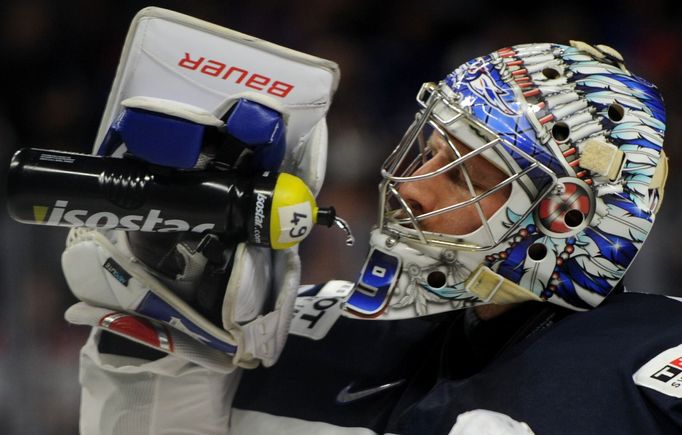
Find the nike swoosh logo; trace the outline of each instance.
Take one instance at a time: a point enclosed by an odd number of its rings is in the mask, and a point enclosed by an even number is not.
[[[353,382],[340,391],[337,395],[336,399],[337,403],[345,404],[359,400],[376,394],[381,392],[398,386],[404,383],[406,379],[400,379],[400,380],[369,388],[355,391],[351,391],[353,384]]]

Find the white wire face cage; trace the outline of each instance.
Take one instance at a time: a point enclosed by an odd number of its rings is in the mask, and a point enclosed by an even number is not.
[[[461,107],[459,99],[444,84],[424,83],[416,97],[421,108],[401,141],[382,165],[383,180],[380,184],[380,226],[382,231],[396,239],[405,238],[413,242],[466,250],[481,251],[493,248],[515,231],[518,225],[558,183],[556,174],[536,159],[500,136]],[[422,183],[422,188],[437,177],[445,177],[439,182],[458,183],[460,194],[453,198],[439,198],[437,208],[427,210],[406,199],[402,192],[412,183]],[[523,210],[513,211],[522,218],[516,220],[517,224],[504,225],[489,219],[493,211],[485,199],[505,195],[506,202],[500,210],[515,202],[514,195],[524,194],[531,198],[530,205]],[[429,223],[447,215],[454,220],[468,219],[467,225],[458,225],[466,230],[459,234]],[[525,176],[534,170],[540,171],[550,179],[538,192]],[[481,171],[481,165],[493,166],[497,171]],[[514,152],[516,160],[509,154]]]

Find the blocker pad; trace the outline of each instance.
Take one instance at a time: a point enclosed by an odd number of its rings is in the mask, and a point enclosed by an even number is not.
[[[326,147],[326,140],[310,143],[309,138],[317,136],[312,129],[324,130],[324,119],[339,81],[339,67],[333,62],[295,51],[191,17],[161,8],[149,7],[139,12],[132,23],[126,39],[117,72],[95,142],[95,148],[102,143],[109,128],[123,110],[122,100],[140,96],[172,100],[202,109],[221,119],[240,98],[255,101],[282,113],[286,124],[286,152],[281,170],[301,177],[315,193],[319,191],[324,173],[326,150],[316,150],[315,147]]]

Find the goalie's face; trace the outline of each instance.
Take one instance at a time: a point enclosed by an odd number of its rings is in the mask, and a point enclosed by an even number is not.
[[[400,185],[398,191],[413,216],[426,216],[418,222],[422,230],[435,233],[454,235],[463,235],[468,234],[480,228],[483,220],[487,220],[508,200],[511,189],[508,184],[492,192],[493,187],[500,185],[508,176],[480,155],[466,157],[472,151],[459,141],[447,133],[434,129],[426,141],[421,164],[412,175],[417,180]],[[491,192],[474,204],[438,213],[454,204],[466,204],[485,192]],[[458,165],[452,165],[457,159],[464,160]]]
[[[428,245],[450,249],[483,252],[494,248],[504,241],[514,229],[504,221],[503,204],[514,202],[522,217],[533,211],[527,194],[517,198],[521,191],[517,185],[522,177],[534,168],[545,173],[550,171],[539,165],[531,156],[504,140],[493,130],[472,116],[446,86],[427,83],[420,90],[417,99],[422,108],[398,145],[388,157],[382,167],[383,180],[380,186],[380,231],[393,239],[411,243],[418,249]],[[545,194],[552,185],[547,184],[542,192],[536,192],[536,200]],[[518,163],[525,163],[525,168],[518,167]],[[550,173],[545,178],[555,178]]]

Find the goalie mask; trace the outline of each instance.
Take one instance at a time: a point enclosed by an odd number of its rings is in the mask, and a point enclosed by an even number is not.
[[[546,301],[580,311],[597,305],[616,287],[647,237],[663,197],[663,190],[668,162],[662,149],[665,126],[664,104],[656,87],[626,70],[621,55],[610,47],[571,41],[571,45],[532,44],[509,47],[465,63],[439,83],[425,83],[416,97],[420,108],[406,134],[381,167],[379,226],[372,231],[370,252],[355,289],[345,305],[348,312],[361,317],[397,319],[425,315],[490,303],[503,304],[532,300]]]

